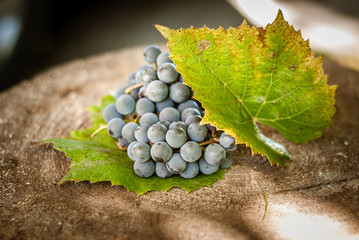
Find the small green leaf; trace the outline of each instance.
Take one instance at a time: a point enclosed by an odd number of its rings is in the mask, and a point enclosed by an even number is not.
[[[119,150],[116,144],[116,140],[109,136],[108,131],[103,131],[91,138],[91,134],[102,124],[106,124],[102,117],[102,112],[105,107],[110,104],[115,103],[114,97],[109,95],[103,98],[101,106],[92,106],[88,108],[91,112],[91,118],[93,122],[92,128],[81,130],[72,131],[70,138],[49,139],[44,142],[51,142],[57,150],[64,152],[67,157],[72,159],[68,173],[60,180],[59,184],[69,181],[73,181],[78,182],[87,180],[91,182],[109,181],[114,185],[120,185],[125,187],[130,191],[134,191],[139,195],[152,190],[166,191],[174,187],[180,187],[189,192],[206,186],[210,186],[216,181],[223,178],[224,170],[220,170],[215,174],[208,176],[201,174],[193,179],[184,179],[177,175],[167,179],[162,179],[156,176],[148,178],[140,178],[134,173],[132,160],[129,159],[126,152]]]
[[[309,42],[303,40],[300,31],[295,31],[284,19],[280,10],[274,23],[266,25],[266,29],[251,27],[245,22],[237,28],[230,28],[226,30],[220,27],[216,30],[205,27],[198,29],[194,28],[175,30],[157,25],[155,26],[168,41],[171,57],[184,79],[184,83],[190,86],[195,92],[194,98],[198,99],[205,109],[205,115],[201,123],[209,123],[215,126],[236,138],[237,143],[243,143],[251,147],[253,154],[258,153],[267,156],[271,164],[285,166],[285,161],[290,160],[290,156],[285,147],[261,134],[256,124],[258,122],[274,127],[288,139],[294,142],[303,143],[321,136],[324,129],[331,125],[331,119],[335,112],[334,103],[334,97],[336,86],[327,86],[327,76],[323,73],[322,58],[315,58],[309,47]]]

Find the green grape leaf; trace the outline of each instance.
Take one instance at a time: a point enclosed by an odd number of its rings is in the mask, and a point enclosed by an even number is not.
[[[147,178],[140,178],[134,173],[133,166],[133,161],[129,159],[126,152],[119,150],[116,144],[116,139],[114,139],[105,131],[101,131],[93,137],[90,135],[99,128],[101,124],[106,124],[102,116],[102,112],[105,107],[110,104],[115,103],[114,97],[109,95],[103,98],[101,106],[92,106],[87,109],[91,112],[91,120],[94,124],[90,129],[76,130],[71,133],[69,138],[50,139],[43,141],[53,143],[55,149],[64,152],[67,157],[72,159],[69,170],[65,176],[60,180],[59,184],[69,181],[89,181],[93,183],[101,181],[109,181],[114,185],[122,185],[130,191],[134,191],[139,195],[153,190],[166,191],[174,187],[180,187],[189,192],[206,186],[210,186],[216,181],[223,178],[224,174],[224,170],[220,170],[216,173],[210,176],[199,174],[195,179],[185,179],[177,175],[170,178],[164,179],[154,176]]]
[[[296,143],[303,143],[320,137],[324,129],[331,125],[331,119],[335,112],[334,101],[336,86],[327,86],[327,77],[324,73],[322,66],[322,57],[316,58],[309,46],[309,42],[303,40],[300,31],[296,31],[284,19],[280,10],[275,20],[264,28],[250,27],[245,21],[237,28],[219,29],[210,29],[205,26],[199,29],[194,28],[175,30],[159,25],[155,26],[167,40],[171,58],[184,78],[184,83],[190,86],[195,92],[194,97],[201,102],[205,110],[205,115],[201,123],[209,123],[235,137],[237,143],[243,143],[252,148],[252,154],[259,153],[266,156],[271,164],[285,166],[285,162],[292,159],[284,146],[264,136],[257,127],[257,123],[263,123],[276,129],[288,139]]]

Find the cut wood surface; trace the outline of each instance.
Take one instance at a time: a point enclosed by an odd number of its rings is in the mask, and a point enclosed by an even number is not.
[[[277,131],[262,126],[264,134],[285,145],[295,160],[284,169],[269,165],[266,159],[258,155],[252,156],[248,148],[241,146],[234,153],[234,165],[227,172],[223,180],[219,180],[211,187],[206,187],[187,194],[183,189],[175,188],[167,192],[150,192],[140,196],[120,186],[113,186],[108,182],[92,184],[88,182],[56,184],[67,172],[71,160],[65,157],[63,153],[54,150],[51,144],[43,144],[41,140],[68,136],[72,130],[91,126],[86,107],[100,104],[101,98],[125,84],[126,76],[144,63],[141,47],[126,49],[68,63],[48,70],[0,94],[0,239],[359,239],[359,73],[339,66],[329,60],[324,63],[325,72],[329,75],[329,84],[339,85],[336,96],[336,112],[332,126],[325,131],[323,137],[305,144],[294,144],[286,140]]]

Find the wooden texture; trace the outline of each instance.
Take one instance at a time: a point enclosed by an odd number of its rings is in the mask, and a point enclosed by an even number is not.
[[[73,130],[90,126],[87,106],[100,103],[101,97],[123,85],[128,74],[144,62],[141,55],[142,47],[123,50],[72,62],[48,70],[0,94],[0,239],[311,239],[341,239],[347,238],[359,239],[359,147],[358,140],[359,107],[359,73],[339,66],[329,60],[324,63],[325,72],[330,75],[329,84],[339,84],[336,99],[337,112],[334,117],[334,125],[326,130],[322,138],[306,144],[294,144],[287,141],[274,130],[263,127],[264,133],[286,146],[295,160],[285,170],[271,165],[259,155],[251,156],[249,148],[242,146],[235,152],[234,166],[225,174],[225,178],[208,187],[186,194],[182,189],[173,189],[168,192],[151,192],[139,197],[120,186],[112,186],[108,182],[92,184],[88,182],[68,183],[61,186],[56,185],[68,169],[70,160],[47,144],[39,143],[41,140],[66,136]]]

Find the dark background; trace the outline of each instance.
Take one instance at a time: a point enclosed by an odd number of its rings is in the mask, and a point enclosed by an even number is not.
[[[94,0],[0,0],[0,25],[2,17],[10,14],[18,17],[23,24],[20,30],[20,35],[10,56],[0,60],[0,91],[5,89],[23,79],[28,79],[47,68],[73,59],[80,58],[126,47],[156,43],[165,43],[164,39],[154,27],[153,24],[160,24],[173,28],[188,27],[192,26],[201,27],[205,24],[209,27],[216,28],[220,26],[226,28],[230,26],[236,27],[241,24],[243,17],[225,0],[208,0],[204,1],[196,0],[168,1],[161,0],[157,1],[131,0],[133,1]],[[337,10],[353,16],[359,16],[359,2],[355,0],[336,1],[332,0],[316,0],[320,2],[324,2]]]

